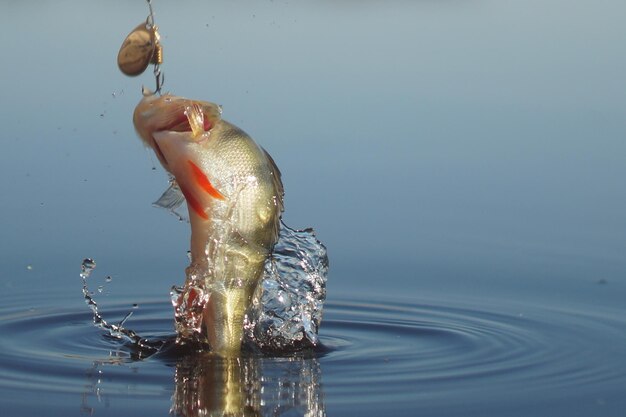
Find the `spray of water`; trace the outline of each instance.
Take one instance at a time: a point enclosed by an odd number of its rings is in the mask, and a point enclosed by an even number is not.
[[[248,345],[266,352],[286,353],[317,346],[319,342],[318,334],[326,293],[326,282],[328,270],[328,261],[326,249],[317,239],[312,229],[294,230],[282,224],[278,241],[272,254],[265,263],[264,275],[253,297],[252,304],[244,318],[244,342]],[[173,287],[170,294],[174,310],[174,318],[177,335],[176,345],[197,345],[204,304],[210,295],[211,290],[202,279],[188,279],[184,287]],[[106,331],[109,336],[131,344],[144,357],[156,353],[167,341],[149,340],[140,336],[134,331],[123,326],[132,314],[132,310],[117,324],[111,324],[103,318],[86,282],[97,265],[93,259],[84,259],[81,268],[81,276],[85,301],[92,311],[94,325]]]
[[[93,313],[93,322],[95,326],[106,331],[110,337],[117,339],[130,344],[137,349],[140,356],[146,356],[157,352],[164,342],[162,341],[151,341],[140,336],[133,330],[125,328],[124,325],[128,319],[132,316],[133,310],[129,311],[119,323],[113,324],[106,321],[99,312],[97,303],[93,297],[93,293],[89,289],[87,282],[91,274],[96,267],[96,263],[93,259],[87,258],[82,261],[80,275],[83,285],[82,290],[85,301]],[[111,278],[107,276],[106,281],[110,282]]]

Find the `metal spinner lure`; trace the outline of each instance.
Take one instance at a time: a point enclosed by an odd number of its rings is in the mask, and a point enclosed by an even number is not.
[[[154,15],[151,3],[151,0],[147,0],[149,10],[149,14],[145,22],[141,23],[134,29],[129,34],[125,39],[120,48],[117,59],[119,69],[127,76],[137,76],[143,73],[151,63],[154,65],[153,72],[156,82],[156,86],[155,93],[160,93],[164,81],[164,77],[160,70],[160,66],[163,61],[163,49],[160,43],[160,36],[158,32],[158,28],[154,22]]]

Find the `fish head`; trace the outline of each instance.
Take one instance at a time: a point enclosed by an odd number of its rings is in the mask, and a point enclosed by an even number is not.
[[[137,133],[145,145],[153,149],[160,162],[167,171],[172,172],[169,162],[155,137],[159,137],[159,132],[174,132],[187,133],[179,137],[192,141],[197,141],[210,131],[221,118],[221,107],[216,104],[204,101],[189,99],[169,94],[157,95],[148,90],[144,90],[143,98],[136,107],[133,116],[133,122]]]

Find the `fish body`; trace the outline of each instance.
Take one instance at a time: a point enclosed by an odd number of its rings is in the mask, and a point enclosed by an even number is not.
[[[163,166],[175,179],[187,202],[191,232],[191,263],[187,270],[187,285],[198,284],[208,295],[201,305],[202,312],[198,318],[197,329],[215,352],[223,356],[237,356],[240,350],[243,333],[244,316],[256,287],[263,273],[264,264],[277,240],[283,206],[283,189],[279,171],[271,157],[242,130],[221,118],[220,107],[212,103],[168,95],[159,96],[147,93],[136,107],[133,119],[137,132],[146,145],[152,148]]]

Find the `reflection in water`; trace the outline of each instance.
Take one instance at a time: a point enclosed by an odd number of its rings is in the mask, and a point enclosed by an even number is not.
[[[317,359],[300,357],[276,358],[245,357],[225,359],[203,354],[188,356],[176,364],[175,381],[175,388],[170,413],[186,417],[197,416],[267,416],[298,415],[316,417],[326,416],[325,412],[321,382],[321,369]]]
[[[273,357],[247,356],[236,358],[221,358],[206,352],[191,352],[183,353],[173,345],[175,352],[165,353],[164,362],[175,361],[174,384],[170,410],[171,415],[186,417],[213,416],[290,416],[326,417],[324,397],[321,381],[321,368],[318,358],[311,356],[314,352],[303,352],[286,357]],[[134,351],[135,346],[127,346],[131,349],[122,348],[116,351],[110,351],[107,359],[94,361],[91,367],[84,372],[87,378],[81,398],[81,414],[92,415],[97,414],[97,408],[93,401],[107,408],[115,407],[116,389],[106,386],[109,367],[125,367],[135,374],[143,372],[138,360],[159,361],[155,356],[143,358]],[[171,347],[172,339],[164,343]]]
[[[110,402],[110,398],[102,393],[101,387],[103,372],[102,368],[106,365],[112,366],[110,365],[124,366],[128,361],[128,354],[121,351],[109,351],[109,358],[100,360],[93,361],[91,368],[88,369],[84,372],[87,377],[87,381],[84,386],[84,391],[81,397],[81,401],[80,410],[81,414],[94,415],[96,408],[90,404],[90,397],[94,397],[97,403],[103,403],[108,409]]]

